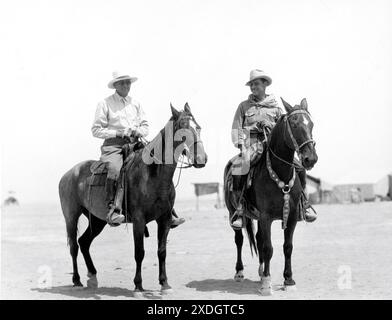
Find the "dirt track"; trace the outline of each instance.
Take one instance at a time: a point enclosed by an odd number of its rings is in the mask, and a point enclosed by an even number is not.
[[[144,297],[148,299],[392,299],[392,202],[366,203],[359,205],[328,205],[316,206],[320,218],[313,224],[299,223],[294,236],[293,267],[293,277],[297,283],[297,292],[286,292],[282,290],[283,276],[283,235],[278,221],[273,224],[273,240],[274,252],[271,268],[274,293],[272,297],[259,296],[258,258],[251,257],[247,238],[244,247],[245,281],[241,283],[234,282],[235,251],[234,234],[227,224],[227,213],[225,209],[216,210],[209,201],[201,205],[201,212],[191,211],[192,203],[176,204],[177,212],[188,220],[185,224],[170,232],[168,246],[167,269],[169,281],[174,290],[174,294],[162,296],[159,291],[156,228],[155,222],[149,225],[151,237],[144,240],[146,253],[143,265],[143,285],[147,291]],[[135,266],[133,255],[132,227],[106,228],[93,244],[91,251],[98,273],[99,288],[95,290],[71,288],[72,266],[65,235],[65,224],[59,206],[31,205],[27,206],[2,208],[1,243],[1,299],[133,299],[133,281]],[[342,274],[348,276],[351,271],[351,289],[339,289]],[[86,284],[86,268],[81,253],[78,260],[83,284]],[[50,288],[42,288],[42,278],[45,274],[52,283]],[[86,221],[83,217],[80,226],[81,233],[85,229]]]

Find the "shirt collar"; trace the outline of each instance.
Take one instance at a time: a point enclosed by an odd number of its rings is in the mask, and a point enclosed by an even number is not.
[[[116,92],[115,91],[114,95],[113,95],[116,100],[121,101],[125,100],[125,102],[129,103],[131,101],[131,97],[129,96],[127,96],[124,98],[121,96]]]

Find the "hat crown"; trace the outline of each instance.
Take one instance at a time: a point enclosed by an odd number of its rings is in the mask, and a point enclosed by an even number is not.
[[[251,70],[250,74],[250,78],[251,80],[256,77],[260,76],[264,76],[265,74],[266,73],[262,70],[258,69],[253,69],[255,70]]]
[[[125,72],[116,70],[117,71],[113,71],[112,75],[113,79],[116,79],[122,77],[127,77],[125,76],[129,77],[129,74]]]
[[[113,77],[108,84],[108,86],[110,89],[114,89],[114,88],[113,84],[121,80],[130,80],[131,82],[132,83],[136,81],[137,79],[137,77],[132,77],[127,73],[123,71],[119,71],[117,70],[112,72],[112,77]]]
[[[257,69],[252,69],[250,73],[250,78],[246,85],[250,85],[250,84],[253,80],[261,78],[266,80],[267,81],[267,85],[269,85],[273,82],[272,81],[271,77],[266,74],[263,70]]]

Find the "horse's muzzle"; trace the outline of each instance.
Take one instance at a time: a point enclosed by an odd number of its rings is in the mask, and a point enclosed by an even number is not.
[[[193,164],[194,167],[197,168],[201,168],[205,167],[206,164],[208,160],[207,154],[203,154],[205,155],[197,155],[197,156]]]
[[[318,157],[316,153],[313,154],[315,155],[307,155],[302,157],[302,163],[303,167],[307,170],[311,170],[317,162],[318,161]]]

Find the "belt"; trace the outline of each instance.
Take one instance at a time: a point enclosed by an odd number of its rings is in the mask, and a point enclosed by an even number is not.
[[[261,140],[263,140],[264,136],[265,135],[261,132],[255,131],[251,131],[250,134],[250,138],[252,139],[256,139],[254,138]]]
[[[135,139],[134,138],[128,139],[130,138],[124,138],[116,137],[114,138],[109,138],[104,140],[103,146],[120,145],[125,145],[125,144],[134,142]]]

